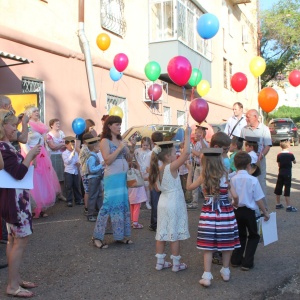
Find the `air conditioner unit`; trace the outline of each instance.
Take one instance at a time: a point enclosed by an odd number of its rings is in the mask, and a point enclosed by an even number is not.
[[[164,82],[158,83],[154,82],[156,83],[150,82],[146,82],[145,85],[145,100],[143,101],[148,102],[152,101],[151,100],[148,95],[148,89],[151,85],[155,84],[159,84],[162,88],[163,91],[164,89],[165,84]],[[156,102],[158,101],[162,101],[163,99],[163,92],[161,96]]]

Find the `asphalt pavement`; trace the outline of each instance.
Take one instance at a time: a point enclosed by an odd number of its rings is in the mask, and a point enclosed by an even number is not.
[[[147,229],[150,218],[150,211],[145,208],[141,210],[140,222],[146,227],[132,230],[133,245],[125,245],[114,243],[111,235],[106,235],[106,241],[109,245],[108,249],[99,250],[91,245],[90,241],[95,223],[88,222],[83,214],[83,207],[78,206],[70,208],[66,207],[66,203],[60,202],[50,209],[48,218],[34,220],[34,233],[30,239],[21,268],[21,272],[24,280],[33,281],[40,285],[34,290],[36,295],[34,299],[52,300],[53,299],[64,300],[129,299],[215,299],[249,299],[260,300],[283,299],[287,300],[300,299],[300,237],[299,230],[300,226],[300,205],[299,201],[300,191],[300,147],[290,148],[299,162],[293,166],[293,175],[291,197],[293,205],[299,208],[297,213],[288,213],[284,209],[276,211],[277,215],[278,241],[267,246],[260,243],[257,249],[254,269],[245,272],[238,268],[231,268],[231,278],[229,282],[223,282],[219,273],[221,266],[213,265],[212,273],[214,277],[211,287],[207,288],[200,286],[198,282],[203,272],[203,255],[196,248],[197,225],[200,209],[188,212],[191,238],[182,242],[181,249],[182,261],[188,264],[188,269],[174,274],[169,268],[161,271],[155,271],[155,233]],[[267,178],[269,211],[275,211],[275,198],[273,192],[276,181],[277,171],[276,155],[281,150],[278,146],[272,148],[267,158]],[[5,294],[5,289],[7,278],[7,269],[0,269],[0,299],[8,299]],[[0,244],[0,264],[5,262],[5,246]],[[166,253],[170,256],[170,250],[168,246]]]

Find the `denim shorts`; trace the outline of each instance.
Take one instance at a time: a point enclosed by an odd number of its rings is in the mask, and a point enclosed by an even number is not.
[[[85,193],[87,194],[89,193],[88,186],[89,185],[88,182],[89,182],[88,179],[88,174],[82,176],[82,181]]]

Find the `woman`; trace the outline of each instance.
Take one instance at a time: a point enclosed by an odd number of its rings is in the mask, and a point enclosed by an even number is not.
[[[0,188],[0,207],[1,217],[7,222],[8,236],[7,252],[8,264],[8,284],[6,290],[7,295],[11,296],[28,298],[33,297],[33,293],[27,290],[37,286],[36,284],[22,280],[19,272],[19,268],[22,261],[22,256],[28,241],[29,235],[32,235],[32,217],[28,190],[7,188]],[[4,110],[0,109],[0,150],[5,162],[4,169],[13,177],[18,180],[22,180],[26,174],[31,161],[40,153],[41,145],[35,145],[27,154],[25,160],[10,143],[16,131],[16,127],[18,120],[13,111]]]
[[[48,154],[44,146],[44,141],[45,136],[48,131],[48,127],[40,121],[40,115],[38,107],[31,107],[24,112],[28,115],[29,119],[28,141],[22,148],[27,155],[29,150],[38,144],[42,145],[40,154],[36,158],[34,164],[35,164],[34,177],[34,188],[29,192],[32,198],[36,205],[34,212],[34,218],[46,217],[49,216],[45,213],[46,209],[54,205],[56,199],[56,195],[59,195],[61,192],[60,185],[56,174],[52,166],[52,164]]]
[[[49,122],[50,131],[48,132],[46,136],[46,140],[51,159],[52,165],[57,175],[59,181],[61,184],[64,180],[64,164],[62,158],[62,153],[65,149],[65,140],[64,142],[65,134],[60,129],[60,123],[59,119],[55,118],[56,119],[51,119]],[[58,197],[59,200],[66,201],[66,198],[61,194],[59,194]]]
[[[131,233],[130,214],[126,176],[128,169],[127,159],[129,159],[130,154],[127,146],[120,135],[122,119],[117,116],[111,116],[106,119],[104,125],[100,145],[100,150],[106,165],[104,175],[104,197],[103,204],[99,212],[96,223],[92,240],[94,245],[98,248],[105,248],[109,247],[103,242],[108,217],[111,218],[113,233],[113,238],[118,242],[126,244],[130,244],[134,243],[129,238]]]

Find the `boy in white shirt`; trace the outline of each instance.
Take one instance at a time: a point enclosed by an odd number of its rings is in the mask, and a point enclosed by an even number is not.
[[[233,267],[241,266],[242,270],[247,271],[254,267],[254,256],[261,236],[258,233],[255,211],[259,208],[263,212],[265,221],[269,220],[270,217],[263,202],[264,194],[257,178],[250,175],[247,170],[250,168],[251,158],[244,150],[235,155],[234,159],[234,163],[237,169],[237,174],[231,178],[230,183],[234,188],[239,197],[239,203],[234,212],[238,224],[239,236],[241,247],[233,251],[231,259],[231,263]]]
[[[244,138],[245,142],[245,151],[250,155],[251,159],[251,164],[256,164],[258,160],[258,153],[257,155],[258,149],[258,145],[259,139],[260,138],[247,136]]]
[[[62,154],[62,158],[64,162],[64,178],[67,203],[68,208],[73,206],[73,194],[75,199],[75,204],[79,205],[83,205],[83,202],[79,184],[79,175],[78,168],[80,164],[79,162],[79,158],[78,154],[75,150],[75,137],[69,136],[65,138],[65,142],[66,150]]]

